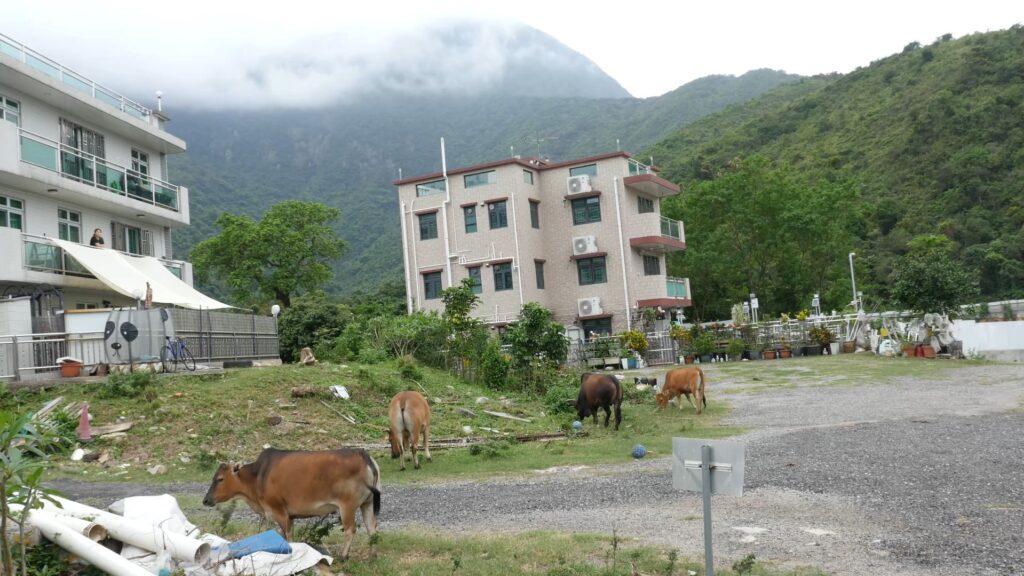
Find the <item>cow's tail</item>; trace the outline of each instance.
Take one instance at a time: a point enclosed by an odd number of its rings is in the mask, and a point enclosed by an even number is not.
[[[705,376],[701,368],[698,366],[697,371],[700,379],[699,384],[700,396],[703,407],[707,406],[706,396],[705,381]]]
[[[362,450],[362,455],[367,467],[372,475],[372,482],[367,482],[366,485],[373,495],[373,507],[374,515],[378,515],[380,511],[381,507],[380,474],[379,466],[366,450]]]

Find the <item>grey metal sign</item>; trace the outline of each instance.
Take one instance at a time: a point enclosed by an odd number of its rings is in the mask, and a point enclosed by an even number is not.
[[[711,450],[711,494],[742,496],[745,465],[745,444],[733,441],[696,439],[690,438],[673,438],[673,489],[703,492],[702,473],[702,446],[709,446]]]

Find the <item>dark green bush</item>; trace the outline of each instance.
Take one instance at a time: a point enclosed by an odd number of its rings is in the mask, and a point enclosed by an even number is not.
[[[292,362],[296,361],[302,348],[309,347],[319,350],[321,354],[334,346],[336,340],[342,333],[351,315],[345,307],[329,302],[323,293],[314,293],[294,300],[291,306],[283,311],[278,321],[281,357],[283,362]]]
[[[151,372],[139,370],[135,372],[110,374],[106,382],[100,386],[98,396],[105,398],[119,398],[128,397],[132,398],[140,396],[154,387],[154,376]]]
[[[480,375],[483,384],[487,387],[498,390],[502,390],[506,388],[508,384],[508,375],[510,366],[510,362],[506,355],[502,352],[499,342],[495,339],[491,339],[485,348],[480,361],[481,366]]]

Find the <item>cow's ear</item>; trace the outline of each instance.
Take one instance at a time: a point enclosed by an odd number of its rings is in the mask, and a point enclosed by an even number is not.
[[[232,469],[234,474],[238,474],[243,464],[239,463],[235,463],[232,465]]]

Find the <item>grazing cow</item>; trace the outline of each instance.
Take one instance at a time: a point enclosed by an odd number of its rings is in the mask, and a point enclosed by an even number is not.
[[[621,385],[617,379],[609,375],[596,373],[584,373],[581,377],[581,386],[576,405],[578,416],[580,421],[584,420],[588,415],[592,415],[596,425],[598,416],[598,409],[603,408],[606,414],[604,425],[608,427],[613,405],[615,414],[615,430],[618,430],[621,422],[621,404],[623,396]]]
[[[423,439],[423,447],[427,460],[432,462],[429,446],[429,429],[431,413],[427,400],[417,391],[404,391],[394,396],[390,403],[389,410],[389,439],[391,447],[392,458],[400,458],[401,470],[405,471],[405,451],[411,451],[415,469],[420,469],[416,446],[421,434]]]
[[[378,465],[365,450],[352,448],[318,451],[289,451],[270,448],[263,450],[255,462],[243,465],[220,464],[203,502],[208,507],[240,496],[260,516],[273,519],[279,526],[284,537],[291,541],[293,519],[322,516],[336,511],[341,518],[345,537],[342,558],[347,558],[356,527],[355,517],[357,508],[362,510],[363,521],[370,536],[376,532],[376,517],[380,510],[380,474]]]
[[[656,396],[657,405],[662,409],[674,398],[678,398],[678,405],[682,410],[682,395],[696,408],[697,415],[702,412],[702,406],[706,408],[705,383],[705,378],[701,367],[691,367],[675,368],[666,374],[664,383]]]

